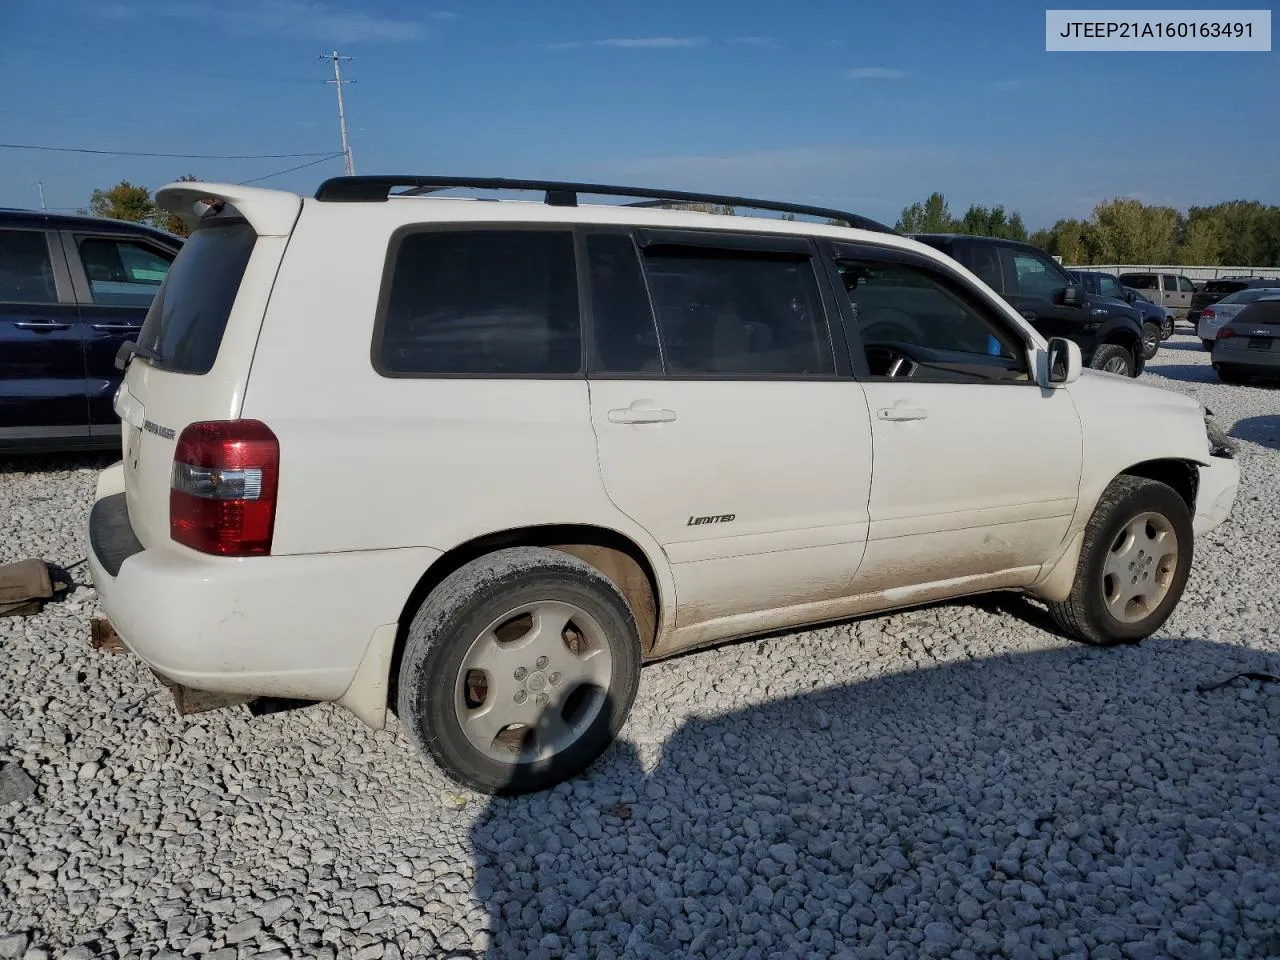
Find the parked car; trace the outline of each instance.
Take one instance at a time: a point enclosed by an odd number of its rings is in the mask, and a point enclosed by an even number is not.
[[[543,789],[586,768],[616,736],[634,702],[642,662],[730,639],[993,590],[1021,590],[1043,599],[1062,630],[1092,644],[1128,642],[1159,630],[1183,593],[1197,536],[1223,523],[1235,500],[1239,469],[1200,404],[1180,393],[1084,369],[1076,342],[1043,334],[956,260],[856,215],[761,200],[557,182],[369,176],[327,180],[313,197],[227,184],[171,184],[157,191],[158,204],[194,227],[137,338],[121,351],[123,460],[101,472],[87,526],[89,568],[110,627],[175,690],[336,701],[379,729],[391,704],[410,740],[454,779],[482,792]],[[838,219],[851,226],[578,202],[585,195],[711,203]],[[546,203],[474,202],[441,195],[452,188],[538,190]]]
[[[1119,275],[1118,280],[1121,285],[1140,291],[1154,303],[1172,310],[1176,320],[1188,320],[1196,287],[1192,280],[1179,273],[1127,272]]]
[[[1280,297],[1258,299],[1246,305],[1219,329],[1212,347],[1212,364],[1222,382],[1232,384],[1245,383],[1254,378],[1280,379]]]
[[[1145,359],[1150,360],[1158,351],[1160,342],[1172,335],[1173,321],[1171,314],[1166,309],[1155,304],[1137,292],[1122,287],[1113,275],[1098,271],[1085,271],[1068,271],[1068,276],[1076,283],[1081,284],[1092,297],[1129,305],[1139,313],[1142,319],[1144,354]]]
[[[1062,267],[1036,247],[1010,240],[954,234],[913,234],[912,238],[943,252],[973,272],[994,291],[1002,296],[1045,337],[1066,337],[1079,345],[1086,365],[1109,372],[1135,377],[1142,373],[1146,360],[1141,314],[1122,302],[1089,295],[1081,285],[1073,282]]]
[[[1205,309],[1211,305],[1219,302],[1231,294],[1250,289],[1276,287],[1280,286],[1280,278],[1244,277],[1230,277],[1207,281],[1202,289],[1194,297],[1189,319],[1197,325]],[[1208,343],[1205,348],[1209,349]]]
[[[113,360],[124,341],[136,336],[153,298],[181,246],[180,238],[144,226],[109,219],[58,215],[22,210],[0,210],[0,452],[119,447],[121,424],[111,405],[120,377]]]
[[[1225,297],[1213,305],[1204,308],[1197,324],[1197,335],[1201,338],[1204,348],[1211,351],[1222,327],[1240,314],[1248,305],[1261,300],[1270,300],[1280,298],[1280,283],[1273,287],[1253,287],[1240,290]]]

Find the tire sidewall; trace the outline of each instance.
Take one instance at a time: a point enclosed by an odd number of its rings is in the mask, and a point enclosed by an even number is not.
[[[1085,601],[1087,615],[1101,636],[1111,643],[1135,642],[1150,635],[1165,622],[1181,598],[1194,558],[1194,536],[1191,516],[1186,504],[1174,490],[1166,485],[1153,482],[1128,492],[1113,505],[1092,543],[1089,555],[1085,558],[1086,590]],[[1141,621],[1126,623],[1115,618],[1107,608],[1103,598],[1103,569],[1111,547],[1125,525],[1145,511],[1161,513],[1172,524],[1178,543],[1178,563],[1171,586],[1157,609]]]
[[[610,745],[625,722],[639,686],[640,646],[634,618],[623,596],[613,583],[589,566],[563,553],[550,563],[491,579],[456,603],[433,605],[430,596],[413,622],[400,671],[399,713],[417,746],[429,753],[446,774],[478,791],[496,794],[514,794],[543,789],[583,771]],[[604,706],[574,745],[547,759],[525,764],[505,764],[485,756],[470,745],[455,712],[454,695],[459,672],[471,643],[493,621],[521,605],[548,600],[564,601],[580,607],[599,622],[611,650],[613,675]]]
[[[1092,365],[1095,369],[1103,370],[1108,360],[1114,356],[1122,356],[1126,364],[1126,371],[1122,374],[1115,374],[1132,378],[1134,372],[1135,362],[1133,355],[1126,348],[1116,344],[1103,344],[1096,349]]]

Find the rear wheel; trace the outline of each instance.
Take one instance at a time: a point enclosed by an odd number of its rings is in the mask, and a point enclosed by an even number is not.
[[[482,793],[516,794],[545,789],[584,770],[608,747],[626,720],[637,691],[641,658],[639,636],[629,605],[614,583],[593,567],[567,554],[544,548],[512,548],[471,561],[443,581],[426,599],[412,622],[400,668],[397,712],[413,743],[453,779]]]
[[[1101,344],[1095,351],[1092,358],[1091,366],[1096,369],[1125,376],[1132,376],[1134,367],[1133,356],[1127,348],[1117,344]]]
[[[1140,640],[1152,634],[1165,622],[1182,595],[1193,558],[1193,534],[1191,514],[1185,501],[1170,486],[1148,479],[1121,475],[1108,486],[1087,525],[1072,592],[1064,602],[1049,604],[1050,613],[1062,629],[1088,644],[1109,645]]]
[[[1175,321],[1173,317],[1167,316],[1162,324],[1161,335],[1161,340],[1166,340],[1171,339],[1175,331]]]
[[[1157,354],[1161,340],[1161,326],[1154,322],[1146,322],[1143,326],[1143,355],[1145,360],[1150,360]]]
[[[1212,351],[1214,343],[1214,340],[1210,339],[1202,339],[1202,346],[1205,351]]]

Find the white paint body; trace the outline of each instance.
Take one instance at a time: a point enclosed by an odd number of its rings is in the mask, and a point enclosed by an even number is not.
[[[650,562],[659,594],[655,657],[697,644],[1001,588],[1060,595],[1074,568],[1081,534],[1104,488],[1116,475],[1145,460],[1174,459],[1198,466],[1197,533],[1223,523],[1234,501],[1239,474],[1233,461],[1211,456],[1200,406],[1180,394],[1089,370],[1066,384],[1048,384],[1045,341],[1006,302],[960,266],[965,281],[1022,336],[1036,380],[1010,384],[817,381],[540,380],[382,377],[369,362],[372,328],[389,241],[396,228],[420,222],[610,223],[799,234],[900,247],[940,262],[943,255],[905,238],[832,226],[650,209],[416,198],[375,203],[325,203],[275,191],[201,183],[197,195],[226,197],[260,234],[212,371],[202,376],[172,375],[135,359],[118,398],[125,459],[101,474],[97,497],[125,492],[131,525],[144,548],[111,577],[90,549],[90,567],[105,610],[130,648],[166,677],[198,689],[343,701],[374,727],[381,723],[395,633],[417,581],[448,551],[479,537],[550,523],[595,527],[630,540]],[[205,556],[169,539],[169,476],[176,440],[141,427],[150,420],[179,434],[189,422],[242,417],[260,419],[280,438],[281,465],[272,554],[243,560]],[[674,410],[670,423],[617,423],[608,414],[636,404]],[[187,206],[197,193],[175,185],[158,195],[170,210]],[[882,410],[923,409],[924,419],[885,419]],[[687,518],[730,513],[734,521],[689,525]]]

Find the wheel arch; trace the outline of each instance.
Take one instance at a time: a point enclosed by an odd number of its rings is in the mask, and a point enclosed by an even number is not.
[[[390,674],[388,686],[389,703],[394,705],[396,681],[410,623],[423,601],[438,584],[465,564],[500,549],[537,546],[558,550],[586,562],[614,582],[626,598],[636,618],[644,657],[654,649],[663,627],[663,618],[675,598],[665,597],[657,563],[642,546],[629,536],[602,526],[578,524],[543,524],[495,531],[474,537],[451,548],[425,570],[406,599],[397,621],[396,637],[389,664]]]

